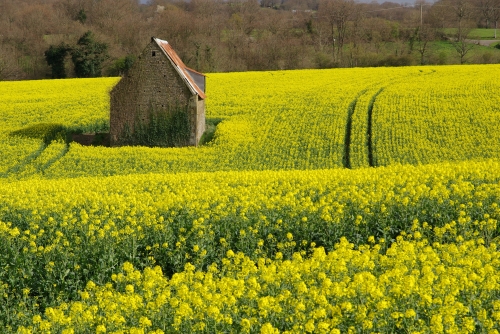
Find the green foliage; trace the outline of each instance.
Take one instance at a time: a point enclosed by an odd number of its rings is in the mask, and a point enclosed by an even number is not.
[[[153,147],[178,147],[187,145],[190,137],[190,126],[188,116],[188,107],[175,106],[160,110],[150,109],[147,120],[142,120],[137,116],[133,129],[126,129],[125,134],[124,143],[128,145],[152,146]]]
[[[70,50],[71,52],[71,47],[63,42],[57,46],[51,45],[48,50],[46,50],[44,54],[48,65],[51,66],[51,78],[65,78],[67,77],[65,69],[65,65],[64,63],[67,55]]]
[[[409,66],[414,65],[414,60],[410,55],[398,56],[391,55],[379,61],[377,65],[380,66],[387,66],[391,67],[396,66]]]
[[[72,49],[71,53],[76,75],[78,77],[82,77],[86,78],[93,77],[100,77],[101,75],[103,62],[109,58],[109,55],[107,54],[108,46],[107,44],[96,41],[94,35],[91,31],[87,31],[84,35],[82,35],[78,41],[76,46]]]
[[[107,74],[110,76],[121,76],[132,67],[136,59],[136,57],[132,55],[128,55],[124,57],[118,58],[108,70]]]
[[[9,134],[12,136],[16,136],[25,137],[29,138],[42,139],[45,144],[49,144],[55,140],[63,140],[67,142],[69,141],[68,136],[68,132],[65,126],[60,124],[52,123],[40,123],[18,130],[14,131]]]
[[[331,55],[320,51],[315,54],[315,63],[317,67],[317,68],[322,69],[337,67],[338,66],[333,59]]]
[[[499,43],[494,46],[494,47],[498,49],[500,49],[500,43]]]
[[[221,118],[207,118],[206,121],[206,129],[201,138],[200,139],[199,145],[205,145],[210,143],[215,139],[216,129],[218,124],[224,120]]]
[[[80,10],[76,16],[75,19],[80,22],[80,23],[85,24],[87,17],[86,13],[84,9],[80,9]]]
[[[490,39],[494,39],[495,33],[495,29],[491,28],[476,28],[478,29],[473,29],[471,30],[469,35],[474,38],[489,40]],[[443,33],[449,36],[452,36],[457,34],[457,28],[447,28],[443,30]]]
[[[92,142],[92,146],[110,146],[110,140],[109,133],[96,133],[93,141]]]

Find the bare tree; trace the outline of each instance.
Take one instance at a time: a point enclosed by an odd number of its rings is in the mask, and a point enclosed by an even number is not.
[[[496,40],[497,36],[498,21],[500,20],[500,0],[495,0],[494,3],[491,14],[491,18],[495,25],[494,37]]]
[[[342,58],[343,47],[346,40],[347,34],[348,21],[350,20],[354,12],[355,4],[353,0],[324,0],[319,4],[318,14],[322,18],[329,24],[331,30],[332,54],[336,60],[340,62]]]
[[[429,42],[433,41],[435,38],[435,30],[430,27],[431,26],[426,25],[422,25],[422,26],[417,28],[417,34],[416,43],[417,49],[420,55],[420,64],[423,65],[425,64],[425,57],[428,52],[428,48]]]
[[[18,64],[17,59],[16,52],[14,48],[8,45],[0,45],[0,81],[5,80],[15,80],[26,79],[26,74],[22,70]]]
[[[464,64],[466,59],[465,57],[474,46],[474,44],[469,40],[469,36],[471,29],[469,23],[469,19],[472,17],[474,9],[470,2],[466,0],[453,0],[451,4],[457,28],[456,34],[452,40],[452,43],[459,56],[460,60],[460,64]]]
[[[358,62],[360,55],[360,45],[363,39],[364,32],[362,28],[363,18],[364,20],[363,5],[361,4],[355,4],[351,18],[352,19],[349,34],[350,45],[349,50],[349,62],[348,66],[353,67],[358,66]]]
[[[447,24],[454,20],[452,11],[450,11],[451,3],[447,0],[441,0],[436,2],[431,6],[427,12],[426,18],[426,22],[430,24],[434,28],[442,29],[446,28]]]
[[[470,35],[471,29],[469,28],[463,28],[462,26],[461,33],[461,34],[457,33],[455,38],[452,42],[453,45],[459,56],[460,62],[460,64],[464,64],[466,60],[466,57],[469,52],[469,51],[473,49],[475,45],[473,42],[468,39],[469,33]]]
[[[467,37],[467,36],[470,31],[469,27],[467,27],[467,22],[472,16],[474,9],[471,4],[468,0],[452,0],[451,4],[455,20],[457,24],[457,40],[460,41]]]
[[[490,28],[491,22],[493,21],[492,18],[492,12],[495,6],[495,1],[493,0],[479,0],[477,3],[480,14],[481,12],[482,19],[484,19],[486,28]]]

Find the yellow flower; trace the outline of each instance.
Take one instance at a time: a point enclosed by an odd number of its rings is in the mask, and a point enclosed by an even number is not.
[[[123,269],[126,273],[130,273],[134,271],[134,269],[133,265],[129,262],[125,262],[123,265]]]
[[[314,332],[315,328],[314,320],[310,319],[312,320],[310,320],[305,324],[305,328],[306,332],[310,333]]]
[[[278,334],[279,332],[279,330],[278,329],[273,327],[272,324],[268,323],[265,323],[261,328],[260,333],[263,334]]]
[[[251,324],[250,320],[249,320],[245,318],[241,320],[241,326],[245,329],[249,330],[251,326]]]
[[[130,294],[134,293],[134,286],[130,284],[127,284],[125,288],[125,291]]]
[[[96,328],[96,333],[106,333],[106,329],[105,325],[101,325],[103,324],[99,325]]]
[[[150,320],[146,317],[141,317],[139,320],[139,325],[140,323],[141,327],[148,327],[152,326],[152,324],[151,320]]]
[[[414,318],[416,316],[416,312],[412,309],[407,309],[405,312],[405,317],[408,318]]]

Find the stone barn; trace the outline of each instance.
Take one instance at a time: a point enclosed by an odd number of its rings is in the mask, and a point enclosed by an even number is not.
[[[110,92],[110,146],[135,145],[170,147],[177,146],[197,146],[205,129],[205,85],[206,79],[204,75],[186,66],[167,41],[152,37],[150,42],[129,70]]]

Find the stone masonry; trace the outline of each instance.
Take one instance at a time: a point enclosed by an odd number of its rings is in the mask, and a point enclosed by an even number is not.
[[[186,143],[180,146],[197,146],[205,128],[205,104],[204,97],[193,93],[193,89],[189,87],[186,78],[193,79],[183,73],[179,74],[179,67],[185,66],[176,54],[173,58],[177,57],[177,63],[172,64],[172,60],[167,55],[161,44],[152,39],[131,68],[113,89],[110,94],[110,146],[120,146],[126,144],[125,137],[133,133],[139,122],[145,124],[149,122],[151,113],[157,114],[162,113],[171,113],[172,107],[182,108],[188,111],[190,135]],[[167,50],[172,53],[173,49]],[[204,76],[201,73],[198,77]]]

